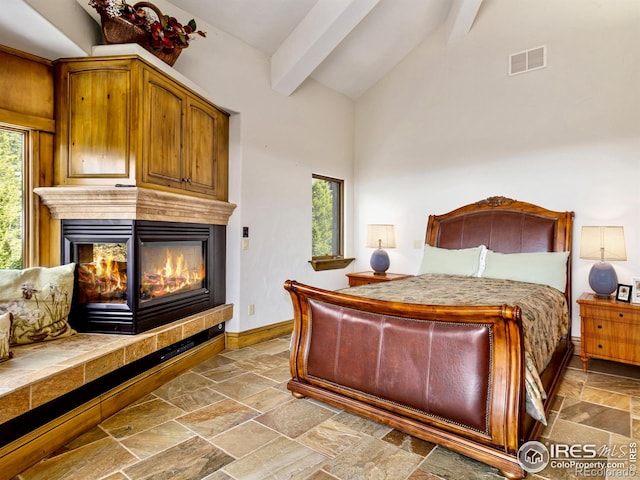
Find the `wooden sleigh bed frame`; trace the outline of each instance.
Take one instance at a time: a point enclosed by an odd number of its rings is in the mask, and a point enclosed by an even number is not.
[[[286,386],[296,398],[310,397],[383,423],[411,435],[437,444],[495,467],[509,479],[523,478],[527,474],[518,460],[519,446],[538,437],[543,425],[527,414],[525,408],[524,349],[520,307],[503,305],[487,306],[456,306],[426,305],[378,300],[349,295],[349,289],[339,292],[323,290],[288,280],[284,285],[293,301],[294,321],[290,355],[291,379]],[[492,197],[442,215],[430,215],[427,226],[426,243],[439,248],[458,249],[483,245],[496,252],[506,253],[571,251],[573,212],[554,212],[535,205],[501,197]],[[573,352],[570,330],[559,342],[552,357],[540,376],[547,395],[543,408],[548,412],[557,386]],[[407,388],[429,392],[428,405],[414,406],[398,400],[394,392]],[[566,298],[570,316],[570,270],[567,266]],[[420,348],[407,346],[420,343]]]

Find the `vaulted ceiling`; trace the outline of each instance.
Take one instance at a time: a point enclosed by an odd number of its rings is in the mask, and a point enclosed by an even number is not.
[[[379,80],[427,37],[437,31],[443,35],[443,41],[448,42],[469,32],[483,0],[167,0],[177,7],[256,48],[270,58],[272,89],[289,96],[309,77],[330,88],[356,99]],[[79,55],[78,48],[29,5],[29,0],[2,0],[3,13],[0,17],[0,43],[51,59],[63,56]],[[92,13],[86,0],[76,0]]]
[[[350,97],[357,98],[380,79],[418,45],[441,26],[445,28],[445,42],[468,32],[483,0],[215,0],[168,0],[173,4],[254,47],[271,58],[271,73],[272,87],[282,93],[289,95],[308,77]]]

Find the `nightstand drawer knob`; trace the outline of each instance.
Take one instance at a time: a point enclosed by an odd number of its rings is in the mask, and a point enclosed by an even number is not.
[[[598,347],[599,348],[603,348],[603,346],[599,344]]]
[[[622,318],[624,317],[624,314],[623,313],[619,313],[619,317]]]
[[[598,325],[597,327],[598,329],[602,329],[603,328],[602,325]]]

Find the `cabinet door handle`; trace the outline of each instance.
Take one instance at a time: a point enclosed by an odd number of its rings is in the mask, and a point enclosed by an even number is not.
[[[602,329],[602,325],[597,325],[597,327],[598,329]]]

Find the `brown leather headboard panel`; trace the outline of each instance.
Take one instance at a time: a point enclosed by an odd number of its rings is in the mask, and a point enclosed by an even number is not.
[[[445,214],[429,216],[426,237],[426,244],[443,248],[461,248],[474,247],[482,244],[494,251],[505,253],[559,251],[571,251],[571,245],[573,212],[556,212],[528,203],[502,197],[491,197],[481,201],[461,207]]]
[[[436,246],[443,248],[455,249],[472,247],[483,245],[494,251],[504,253],[533,252],[545,252],[554,251],[555,243],[557,220],[540,217],[520,212],[486,211],[445,220],[440,223],[439,235],[436,240]]]
[[[454,249],[473,247],[483,245],[494,251],[504,253],[571,251],[573,211],[562,212],[552,211],[532,204],[503,197],[491,197],[481,201],[461,207],[445,214],[429,216],[425,243],[435,247]],[[571,279],[571,268],[567,268],[567,286],[565,294],[570,305]]]

